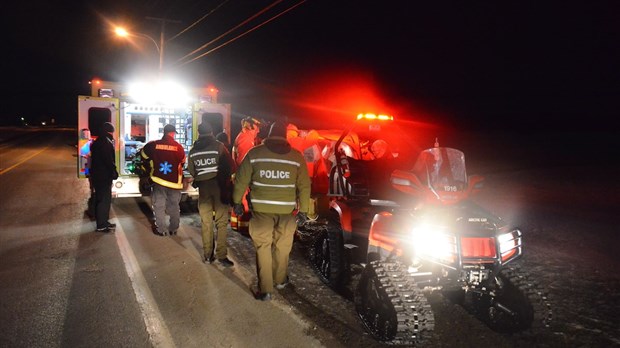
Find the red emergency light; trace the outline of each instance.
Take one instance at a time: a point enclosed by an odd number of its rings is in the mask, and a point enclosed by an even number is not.
[[[369,113],[363,114],[361,113],[357,115],[357,120],[363,119],[372,120],[391,121],[393,121],[393,116],[385,115],[378,115]]]

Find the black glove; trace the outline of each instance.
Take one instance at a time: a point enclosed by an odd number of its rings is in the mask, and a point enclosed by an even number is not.
[[[118,172],[115,169],[112,174],[112,178],[113,180],[117,180],[119,176]]]
[[[235,203],[233,207],[233,212],[234,210],[235,215],[240,216],[244,214],[244,206],[241,204],[239,204]]]
[[[198,189],[199,186],[197,181],[195,180],[193,180],[191,184],[192,187],[196,189]]]
[[[297,214],[296,221],[298,226],[302,226],[308,219],[307,213],[304,213],[300,212]]]

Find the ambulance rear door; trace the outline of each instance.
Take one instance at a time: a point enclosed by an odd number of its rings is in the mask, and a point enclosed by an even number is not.
[[[230,142],[231,136],[231,108],[230,104],[214,104],[206,102],[202,103],[198,103],[194,105],[193,125],[193,139],[197,139],[198,135],[197,129],[199,124],[205,121],[209,122],[213,129],[213,134],[214,136],[221,132],[225,132],[227,134]]]
[[[117,131],[119,128],[119,99],[115,98],[84,96],[78,96],[78,143],[77,154],[78,178],[86,178],[89,173],[90,144],[100,135],[100,130],[105,122],[111,122]],[[119,163],[118,132],[114,133],[116,163]]]

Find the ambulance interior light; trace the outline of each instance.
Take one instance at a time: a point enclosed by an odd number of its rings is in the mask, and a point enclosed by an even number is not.
[[[136,83],[130,84],[129,89],[129,95],[135,102],[143,104],[150,104],[155,103],[170,106],[184,106],[191,102],[191,98],[187,89],[180,84],[170,81],[164,81],[156,84]]]

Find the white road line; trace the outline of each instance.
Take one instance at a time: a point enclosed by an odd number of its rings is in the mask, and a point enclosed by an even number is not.
[[[145,279],[134,253],[119,222],[117,222],[115,235],[125,266],[128,275],[131,281],[137,301],[140,307],[145,324],[153,347],[175,347],[174,342]]]

